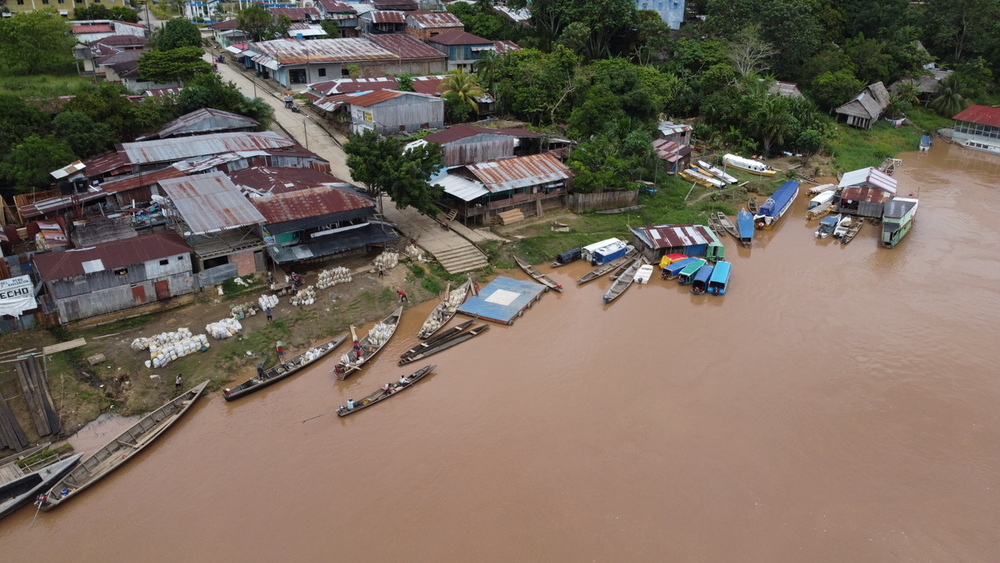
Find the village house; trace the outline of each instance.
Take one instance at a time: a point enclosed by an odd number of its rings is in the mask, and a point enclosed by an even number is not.
[[[313,102],[313,107],[330,118],[337,120],[336,113],[341,110],[345,109],[345,102],[349,98],[348,94],[365,93],[380,89],[389,90],[398,90],[398,80],[391,76],[367,78],[345,78],[311,84],[302,93]],[[412,76],[412,89],[418,93],[441,97],[439,89],[441,83],[448,75],[433,75],[429,76]],[[495,101],[491,95],[486,93],[475,98],[481,115],[489,113],[494,109]]]
[[[340,37],[354,37],[358,36],[358,12],[354,7],[347,3],[336,0],[319,0],[315,5],[324,20],[332,21],[336,21],[340,30]]]
[[[105,38],[116,35],[135,35],[149,37],[149,31],[145,26],[117,20],[72,20],[71,25],[71,32],[78,42],[88,45]],[[106,7],[113,7],[119,0],[108,0]],[[26,2],[39,2],[42,0],[26,0]],[[91,0],[82,0],[87,4]],[[8,1],[8,6],[12,3]]]
[[[890,99],[888,92],[882,82],[877,82],[868,86],[853,99],[834,110],[836,114],[843,117],[848,125],[859,128],[870,129],[889,105]]]
[[[192,270],[191,249],[176,233],[157,233],[77,249],[33,254],[32,260],[46,289],[44,297],[51,307],[57,309],[60,323],[66,323],[94,316],[122,310],[175,296],[193,292],[197,286]]]
[[[496,129],[463,124],[453,126],[441,131],[433,133],[406,145],[406,150],[431,143],[439,144],[444,156],[444,166],[449,167],[471,164],[515,156],[520,156],[540,152],[545,139],[543,135],[526,129]]]
[[[798,88],[796,83],[777,81],[773,81],[768,88],[769,93],[785,97],[797,99],[804,99],[804,96]]]
[[[683,225],[661,225],[640,227],[631,229],[633,236],[631,243],[651,264],[658,264],[665,254],[683,254],[687,256],[703,256],[715,260],[721,260],[724,255],[724,247],[713,231],[706,226],[687,224]]]
[[[415,11],[405,13],[405,32],[421,40],[426,40],[449,31],[464,31],[464,27],[461,21],[454,15],[446,11],[437,12],[423,11]]]
[[[213,172],[192,176],[163,180],[158,183],[158,189],[167,199],[162,201],[169,224],[193,248],[195,269],[199,277],[199,285],[211,285],[232,277],[253,274],[266,268],[262,227],[266,220],[235,184],[222,172]]]
[[[660,159],[666,162],[667,170],[668,174],[675,174],[680,170],[685,170],[691,166],[691,155],[694,149],[689,145],[680,143],[664,139],[657,139],[652,142],[653,153]]]
[[[366,131],[374,131],[381,134],[388,134],[425,129],[440,128],[444,126],[444,99],[420,93],[388,90],[377,90],[370,93],[351,97],[344,101],[349,108],[352,123],[351,128],[352,134],[360,134]]]
[[[955,122],[953,139],[968,148],[1000,154],[1000,108],[977,105],[972,105],[954,116]]]
[[[359,23],[360,31],[365,34],[380,34],[403,33],[406,28],[406,16],[404,12],[400,11],[392,11],[372,10],[359,15]]]
[[[500,212],[519,209],[526,215],[541,215],[546,208],[562,207],[573,174],[570,169],[551,153],[541,153],[454,167],[431,179],[430,183],[442,186],[445,193],[440,203],[445,209],[452,210],[466,223],[490,224]]]
[[[690,141],[693,129],[690,125],[681,123],[676,123],[668,121],[661,121],[658,125],[656,135],[658,139],[675,142],[682,145],[690,145]]]
[[[884,203],[895,195],[897,190],[897,181],[892,177],[873,167],[869,167],[845,173],[838,186],[838,193],[834,200],[834,213],[842,213],[862,217],[881,218],[883,209]]]
[[[211,23],[215,21],[215,16],[220,15],[223,11],[221,0],[192,0],[184,3],[183,15],[185,19],[193,22],[204,23]]]
[[[249,39],[249,35],[245,32],[237,28],[237,19],[229,19],[223,21],[212,23],[205,26],[205,29],[210,30],[212,37],[216,43],[225,48],[237,43],[245,42]]]
[[[450,71],[458,68],[471,72],[474,64],[480,59],[483,52],[495,52],[493,41],[479,37],[461,30],[453,30],[436,35],[426,40],[428,45],[447,55],[447,70]]]
[[[76,45],[73,50],[74,57],[77,61],[77,71],[80,76],[93,76],[98,70],[94,60],[125,51],[140,51],[144,49],[148,41],[145,37],[134,35],[113,35],[94,42],[89,45],[81,44]]]
[[[212,108],[201,108],[180,117],[166,124],[157,132],[137,139],[137,141],[208,134],[212,133],[235,132],[253,132],[259,124],[256,120],[245,116]]]

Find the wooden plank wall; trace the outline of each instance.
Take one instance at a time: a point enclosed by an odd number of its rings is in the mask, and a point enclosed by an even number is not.
[[[11,449],[17,452],[21,451],[28,445],[28,441],[16,418],[1,394],[0,397],[0,447]]]
[[[32,356],[15,363],[15,368],[33,421],[39,436],[56,435],[60,433],[60,424],[49,391],[45,372],[37,356]]]

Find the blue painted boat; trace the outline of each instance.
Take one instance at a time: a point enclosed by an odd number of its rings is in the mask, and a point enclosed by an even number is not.
[[[707,263],[707,261],[703,259],[697,259],[682,270],[678,275],[678,282],[682,285],[690,285],[696,275]]]
[[[731,272],[731,262],[717,262],[708,283],[707,289],[708,293],[719,295],[724,295],[726,292]]]
[[[770,229],[787,211],[791,206],[795,198],[799,192],[799,182],[792,180],[783,184],[762,204],[753,219],[758,229]]]
[[[932,138],[928,135],[923,135],[920,141],[919,150],[924,151],[928,150],[932,144]]]
[[[674,278],[690,264],[699,259],[694,257],[687,257],[689,258],[682,259],[662,267],[661,278],[665,280]]]
[[[704,294],[707,289],[709,281],[714,271],[715,267],[711,265],[706,265],[699,269],[692,282],[691,283],[691,292],[697,295]]]
[[[737,214],[737,227],[740,241],[744,247],[751,247],[754,229],[753,214],[744,209]]]

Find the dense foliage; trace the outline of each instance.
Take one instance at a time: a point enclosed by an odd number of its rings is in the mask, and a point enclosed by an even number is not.
[[[115,20],[138,24],[139,20],[138,12],[130,7],[124,6],[116,6],[106,7],[100,4],[93,4],[86,7],[76,7],[73,12],[73,20]]]
[[[73,58],[72,49],[76,42],[71,33],[69,23],[61,17],[53,7],[45,10],[15,13],[11,18],[0,18],[0,71],[5,73],[32,74],[53,70],[62,70],[67,64],[72,65]]]
[[[443,162],[443,154],[438,143],[427,143],[420,147],[404,151],[398,140],[382,138],[372,130],[359,135],[355,135],[343,146],[347,156],[347,164],[351,171],[351,178],[366,185],[370,194],[380,202],[382,193],[388,194],[400,209],[410,206],[426,214],[433,215],[437,212],[434,201],[443,195],[443,187],[427,182]]]

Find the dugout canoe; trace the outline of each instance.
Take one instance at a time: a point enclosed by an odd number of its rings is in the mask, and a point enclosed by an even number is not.
[[[226,401],[231,401],[259,390],[278,382],[288,377],[323,358],[337,348],[347,339],[349,335],[345,334],[323,343],[291,358],[287,362],[279,363],[266,370],[261,370],[258,374],[247,381],[231,389],[227,388],[222,392]]]
[[[357,402],[352,401],[347,405],[340,405],[337,411],[338,416],[343,417],[354,413],[378,403],[397,394],[401,391],[413,386],[416,382],[432,372],[436,367],[436,365],[428,365],[409,375],[393,383],[389,383]]]

